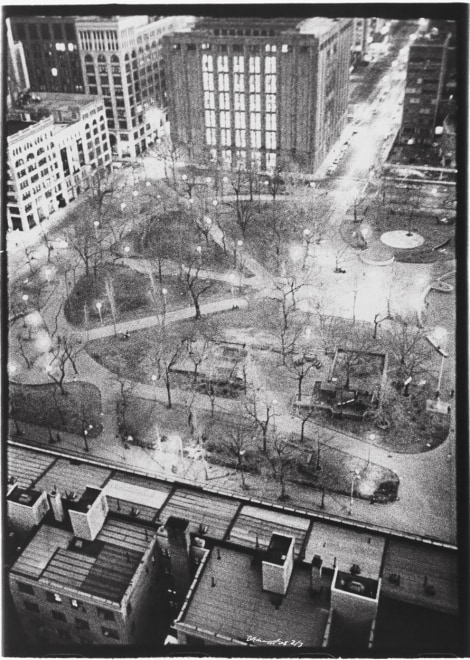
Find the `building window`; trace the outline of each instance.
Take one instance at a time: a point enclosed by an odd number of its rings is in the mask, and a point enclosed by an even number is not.
[[[221,111],[219,116],[220,118],[220,127],[223,128],[230,128],[230,112],[228,111]],[[211,125],[206,123],[206,127],[207,125]]]
[[[260,73],[260,59],[259,55],[254,57],[249,57],[249,72],[252,73]]]
[[[266,148],[269,149],[276,149],[276,133],[272,132],[266,132]]]
[[[266,114],[266,130],[269,131],[276,131],[276,115],[274,114]]]
[[[231,150],[227,149],[222,151],[222,157],[225,163],[226,163],[230,164],[232,161],[232,154]]]
[[[265,73],[268,74],[272,74],[276,73],[276,58],[274,57],[266,57],[265,60]]]
[[[46,594],[46,598],[48,602],[56,602],[61,603],[62,601],[62,599],[60,595],[56,593],[47,591]]]
[[[25,600],[23,601],[25,609],[31,612],[38,613],[39,613],[39,608],[37,604]]]
[[[254,75],[250,75],[249,78],[249,89],[250,93],[259,93],[260,91],[260,77],[259,73]]]
[[[207,128],[206,131],[206,144],[210,146],[215,146],[216,144],[216,133],[215,128]]]
[[[261,147],[261,131],[251,131],[250,133],[251,147],[253,148],[260,149]]]
[[[245,128],[245,113],[243,112],[235,112],[235,128]]]
[[[119,639],[119,636],[117,631],[106,627],[101,628],[103,636],[115,639]]]
[[[99,618],[104,620],[113,621],[115,620],[114,612],[107,610],[106,609],[97,607],[97,611],[98,615]]]
[[[220,73],[218,77],[218,87],[220,91],[229,91],[229,75],[226,73]]]
[[[243,129],[237,129],[235,132],[235,146],[238,147],[246,147],[246,131]]]
[[[214,91],[214,78],[212,73],[203,72],[203,89],[206,91]]]
[[[204,108],[207,109],[215,109],[215,97],[213,92],[204,92]]]
[[[245,111],[245,95],[241,93],[235,93],[234,98],[234,106],[235,110],[240,110]]]
[[[203,72],[213,72],[213,58],[211,55],[203,54],[202,57],[202,68]]]
[[[215,115],[215,111],[211,111],[207,110],[206,112],[205,110],[205,123],[206,127],[215,127],[216,125]]]
[[[276,52],[277,50],[277,49],[276,45],[273,45],[267,44],[265,47],[266,52]]]
[[[244,56],[234,56],[233,59],[233,69],[235,73],[243,73],[244,71]]]
[[[211,47],[209,43],[202,43],[201,46],[202,50],[210,50]]]
[[[84,620],[80,618],[75,618],[75,623],[77,628],[81,630],[89,630],[90,628],[88,621]]]
[[[237,92],[244,92],[245,85],[244,82],[244,74],[240,73],[242,74],[235,74],[234,77],[234,91]]]
[[[261,130],[261,114],[259,113],[250,113],[250,128],[256,130]]]
[[[274,169],[276,166],[276,154],[274,153],[268,153],[270,152],[266,153],[266,169],[269,170]]]
[[[250,111],[255,111],[259,112],[261,109],[261,103],[260,98],[261,98],[259,94],[251,94],[249,98],[250,98]]]
[[[231,131],[228,129],[222,129],[221,132],[221,145],[224,146],[230,146],[231,144]]]
[[[217,66],[218,72],[228,72],[228,56],[224,55],[222,56],[218,56],[217,59]]]
[[[34,590],[32,586],[26,583],[20,582],[18,580],[17,584],[19,591],[26,594],[33,595],[34,595]]]
[[[265,78],[265,89],[267,93],[276,93],[276,76],[274,75],[266,75]]]
[[[54,619],[66,622],[66,617],[64,614],[64,613],[54,610],[51,611],[51,612]]]
[[[225,92],[221,92],[223,93],[219,93],[219,108],[222,110],[228,110],[230,107],[230,100],[229,93]]]
[[[266,99],[266,111],[269,112],[275,112],[276,110],[276,96],[273,94],[266,94],[265,101]]]
[[[285,53],[293,51],[291,46],[287,44],[283,44],[281,48],[281,52]]]

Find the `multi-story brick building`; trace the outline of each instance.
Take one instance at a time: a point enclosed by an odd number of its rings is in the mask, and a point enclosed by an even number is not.
[[[29,72],[31,88],[40,92],[83,93],[84,89],[83,79],[78,50],[78,46],[74,17],[21,15],[10,17],[14,41],[22,43]]]
[[[352,19],[243,19],[202,19],[196,26],[164,38],[165,59],[169,94],[169,117],[173,142],[187,146],[193,158],[209,157],[227,165],[271,170],[286,161],[295,163],[307,172],[315,172],[340,134],[346,122],[348,97],[348,74],[352,33]]]
[[[42,94],[33,93],[21,96],[15,108],[11,109],[7,118],[7,220],[9,228],[25,231],[32,228],[60,208],[65,206],[90,185],[93,176],[110,170],[111,154],[103,100],[95,96],[58,94]]]
[[[403,143],[412,140],[418,144],[429,143],[434,141],[435,128],[442,113],[441,105],[445,106],[447,115],[450,109],[448,101],[455,91],[455,37],[448,22],[441,21],[439,27],[430,26],[430,30],[425,34],[418,37],[410,46],[400,139]]]
[[[46,515],[30,540],[11,568],[9,576],[10,591],[26,637],[33,644],[47,645],[68,644],[134,644],[141,641],[149,609],[148,604],[156,585],[157,571],[156,550],[156,526],[133,519],[128,516],[109,513],[106,495],[99,489],[87,487],[80,498],[63,498],[55,492],[50,495],[51,510],[46,506]],[[17,521],[26,515],[11,508],[12,503],[26,510],[37,502],[39,493],[21,490],[17,497],[15,489],[8,494],[9,514]]]

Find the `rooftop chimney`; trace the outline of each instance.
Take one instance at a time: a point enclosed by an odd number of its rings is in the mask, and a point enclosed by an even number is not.
[[[63,522],[65,517],[61,494],[57,491],[54,490],[49,497],[50,504],[52,509],[55,520],[59,522]]]
[[[321,580],[322,572],[322,568],[323,562],[322,558],[318,555],[314,555],[311,565],[310,586],[310,591],[312,595],[321,593],[322,588]]]
[[[13,527],[22,531],[29,531],[41,522],[49,509],[46,491],[41,492],[31,488],[27,489],[22,489],[15,485],[13,488],[8,491],[7,499],[8,515]]]
[[[295,538],[274,533],[271,538],[271,540],[262,563],[262,580],[263,590],[282,595],[286,595],[293,567]]]
[[[101,489],[88,486],[81,497],[78,501],[72,501],[67,504],[73,531],[76,536],[83,539],[93,541],[100,531],[106,519],[108,511],[108,506],[106,496]]]

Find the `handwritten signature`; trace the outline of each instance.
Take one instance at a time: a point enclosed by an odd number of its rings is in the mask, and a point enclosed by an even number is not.
[[[259,638],[255,636],[247,636],[247,642],[254,642],[269,645],[274,645],[287,647],[290,646],[299,648],[303,646],[303,642],[296,640],[282,640],[279,638],[272,640],[266,640]]]

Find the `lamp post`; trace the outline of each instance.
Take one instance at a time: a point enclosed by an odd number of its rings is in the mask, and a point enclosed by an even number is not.
[[[27,303],[29,299],[29,297],[27,294],[23,294],[22,297],[23,303],[24,301],[25,314],[23,318],[23,327],[26,328],[26,319]]]
[[[85,428],[83,432],[84,442],[84,446],[85,452],[89,453],[88,438],[88,430],[86,429]]]
[[[348,515],[352,515],[352,509],[354,493],[354,484],[355,480],[360,478],[360,472],[357,468],[352,474],[351,487],[350,501]]]
[[[165,323],[166,313],[166,297],[168,292],[166,288],[162,288],[162,293],[163,299],[162,297],[163,316],[163,324]]]
[[[243,467],[243,458],[246,453],[245,449],[240,449],[238,453],[239,453],[239,465],[241,474],[242,484],[242,488],[244,489],[246,488],[244,472]]]
[[[126,202],[125,204],[124,202],[120,204],[120,207],[122,213],[123,211],[126,207],[127,207]]]
[[[202,262],[202,248],[199,244],[196,248],[196,250],[198,254],[200,265]]]
[[[209,246],[209,235],[212,222],[211,218],[209,216],[205,216],[203,220],[205,226],[204,233],[206,241],[206,245]]]
[[[96,240],[98,240],[98,227],[100,226],[100,222],[97,220],[96,219],[93,223],[94,227]]]
[[[102,303],[101,302],[97,302],[96,305],[96,307],[98,311],[101,325],[103,325],[102,313],[101,311],[102,307]]]
[[[153,375],[152,373],[151,378],[154,387],[155,397],[156,402],[157,400],[157,388],[156,384],[157,380],[157,377],[154,373]]]
[[[125,246],[124,248],[124,252],[126,256],[127,257],[128,257],[130,252],[130,248],[129,246]]]
[[[272,408],[273,426],[273,430],[276,431],[276,427],[275,418],[276,415],[275,408],[278,403],[277,399],[274,398],[272,401]]]

